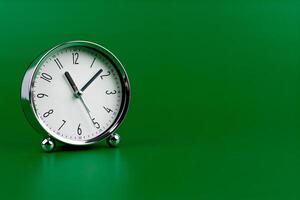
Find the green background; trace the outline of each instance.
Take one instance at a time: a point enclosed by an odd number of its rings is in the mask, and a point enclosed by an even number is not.
[[[300,2],[289,0],[253,0],[249,1],[219,0],[115,1],[82,1],[60,0],[44,1],[33,0],[23,1],[0,1],[0,24],[1,92],[0,107],[1,111],[0,154],[0,199],[112,199],[150,199],[199,199],[262,200],[275,199],[294,200],[300,198],[299,182],[300,178],[300,106]],[[34,58],[44,51],[62,42],[80,39],[96,42],[110,49],[123,63],[131,80],[132,98],[128,114],[118,132],[123,137],[122,144],[116,149],[108,148],[104,143],[90,148],[64,148],[54,153],[44,153],[40,148],[40,137],[29,125],[23,116],[19,100],[20,83],[24,72]]]

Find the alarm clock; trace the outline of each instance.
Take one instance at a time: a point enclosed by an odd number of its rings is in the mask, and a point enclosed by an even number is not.
[[[116,56],[107,49],[100,45],[89,41],[70,41],[54,47],[38,56],[27,69],[23,78],[21,89],[21,102],[24,113],[29,122],[43,137],[41,144],[43,151],[52,151],[55,147],[57,143],[61,143],[71,145],[90,145],[105,139],[110,146],[114,147],[118,145],[120,141],[120,137],[115,131],[123,120],[127,111],[130,98],[130,88],[127,74],[123,66]]]

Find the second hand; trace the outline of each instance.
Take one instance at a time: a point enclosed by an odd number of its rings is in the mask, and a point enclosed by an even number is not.
[[[90,110],[83,99],[81,95],[80,91],[78,91],[78,89],[74,81],[69,73],[70,72],[65,72],[65,75],[67,79],[73,90],[75,98],[79,98],[83,105],[90,119],[93,124],[93,128],[94,126],[96,129],[92,116],[91,118]]]

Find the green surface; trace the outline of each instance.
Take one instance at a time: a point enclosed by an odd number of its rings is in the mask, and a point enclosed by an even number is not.
[[[1,95],[0,198],[9,199],[51,200],[56,199],[140,199],[150,200],[157,199],[254,200],[299,199],[300,159],[300,106],[300,2],[291,0],[213,1],[60,1],[2,1],[0,3],[1,80]],[[20,83],[24,72],[32,60],[43,51],[57,44],[74,39],[88,40],[102,44],[116,54],[123,63],[131,81],[132,99],[127,117],[118,131],[124,139],[118,149],[111,149],[104,144],[88,149],[63,148],[56,152],[48,154],[41,151],[39,144],[41,138],[27,123],[22,113],[19,98]]]

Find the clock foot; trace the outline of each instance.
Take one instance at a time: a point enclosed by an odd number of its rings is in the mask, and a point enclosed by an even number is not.
[[[112,133],[106,140],[108,145],[111,147],[115,147],[118,146],[119,142],[120,144],[120,139],[121,139],[119,134],[115,133]]]
[[[48,138],[46,138],[42,140],[41,145],[42,149],[47,152],[49,152],[53,150],[55,146],[55,144],[53,140],[54,139]]]

